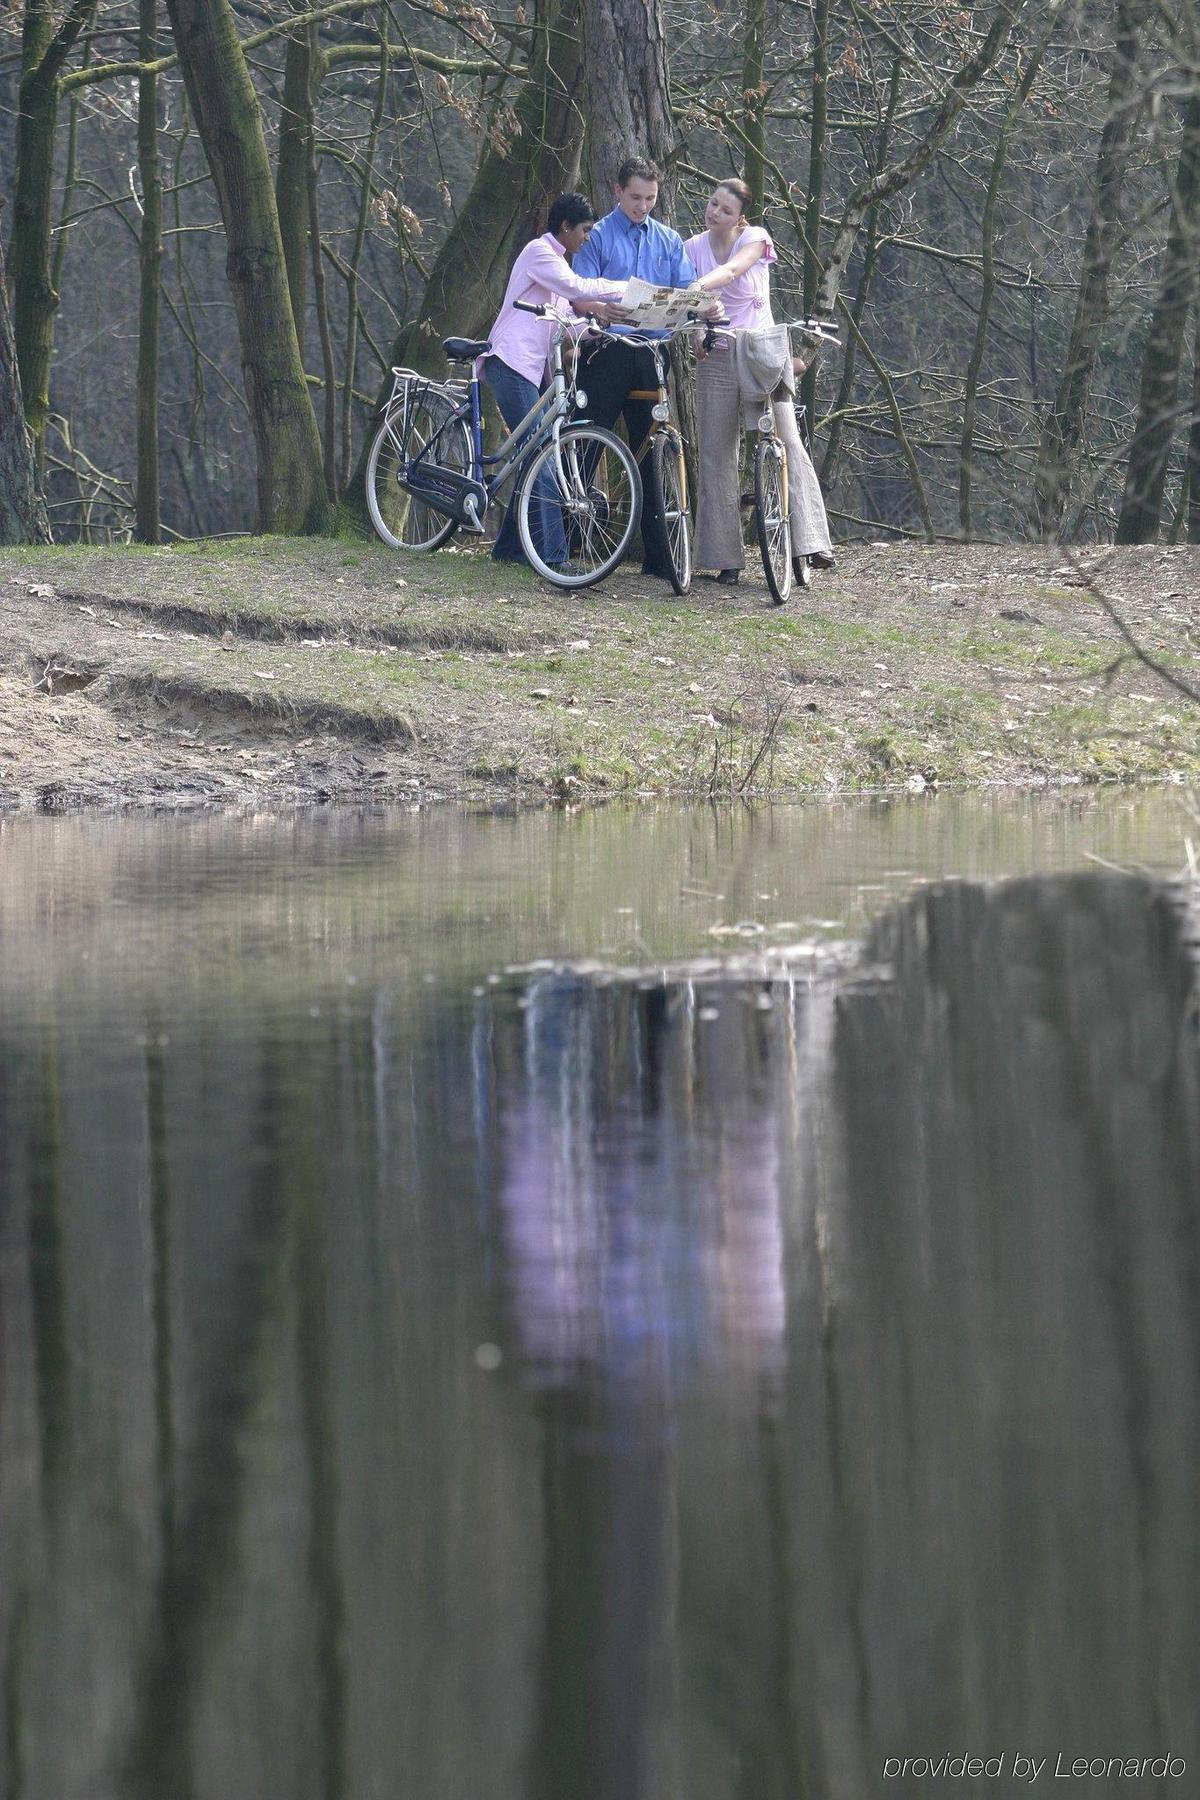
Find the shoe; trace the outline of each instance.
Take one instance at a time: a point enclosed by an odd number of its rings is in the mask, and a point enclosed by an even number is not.
[[[837,565],[836,558],[832,554],[820,553],[814,553],[809,555],[807,559],[810,565],[817,570],[826,571],[836,570]]]
[[[738,584],[741,570],[737,569],[723,569],[716,575],[717,582],[721,585],[731,586]]]

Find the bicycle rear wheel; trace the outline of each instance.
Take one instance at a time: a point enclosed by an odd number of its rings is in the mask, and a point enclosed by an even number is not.
[[[460,473],[470,474],[472,465],[471,439],[465,421],[456,417],[455,400],[435,387],[427,385],[414,395],[404,396],[380,425],[370,451],[366,474],[366,497],[371,520],[378,535],[395,550],[432,551],[448,540],[456,529],[456,523],[399,485],[409,461],[436,438],[430,460]]]
[[[575,589],[598,582],[620,564],[636,531],[641,511],[641,485],[636,462],[627,446],[612,433],[596,425],[580,424],[562,429],[557,443],[548,440],[531,458],[518,478],[516,517],[522,545],[533,568],[556,585]]]
[[[782,444],[772,435],[760,433],[755,449],[754,467],[755,525],[766,579],[774,604],[783,605],[791,592],[793,572],[791,552],[786,461]]]
[[[661,565],[669,570],[671,583],[676,593],[682,595],[690,590],[692,570],[690,523],[687,504],[686,471],[682,440],[673,432],[665,432],[654,436],[650,454],[649,479],[656,484],[658,507],[649,529],[657,541],[645,547]]]

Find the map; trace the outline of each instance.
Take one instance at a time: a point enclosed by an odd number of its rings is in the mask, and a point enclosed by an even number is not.
[[[653,329],[672,329],[686,324],[690,314],[702,313],[713,305],[715,296],[696,284],[683,288],[659,287],[635,277],[628,280],[621,304],[624,315],[622,323]]]

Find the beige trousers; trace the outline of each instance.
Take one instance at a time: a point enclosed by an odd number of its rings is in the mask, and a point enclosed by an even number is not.
[[[739,487],[739,452],[743,410],[732,351],[726,338],[697,364],[698,491],[694,562],[699,569],[740,569],[745,566]],[[826,511],[816,471],[800,437],[794,404],[782,389],[771,403],[777,431],[787,454],[792,554],[797,555],[832,554]]]

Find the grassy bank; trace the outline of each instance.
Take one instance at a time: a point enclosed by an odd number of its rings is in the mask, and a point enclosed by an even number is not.
[[[746,794],[947,784],[1200,775],[1200,710],[1138,661],[1061,553],[1028,546],[857,545],[843,549],[840,569],[777,611],[751,570],[733,593],[701,580],[683,600],[633,571],[584,593],[566,594],[469,550],[404,561],[375,543],[246,539],[151,548],[0,551],[0,804],[189,803],[256,796],[287,801],[363,793],[582,798],[627,793]],[[1143,649],[1200,686],[1200,550],[1147,548],[1106,553],[1099,575]]]

